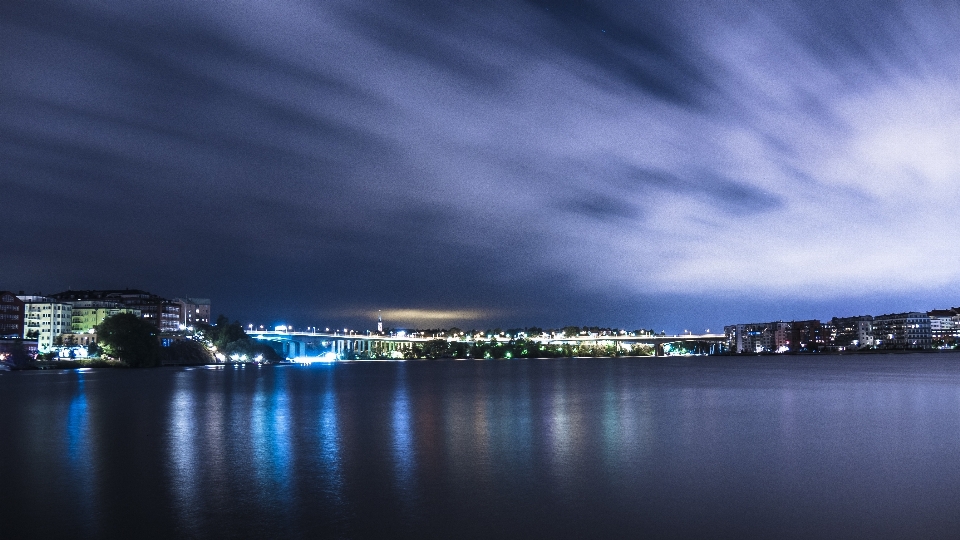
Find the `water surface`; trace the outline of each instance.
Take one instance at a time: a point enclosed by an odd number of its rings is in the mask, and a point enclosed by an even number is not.
[[[0,373],[0,537],[187,537],[370,538],[393,537],[447,538],[726,537],[956,537],[960,517],[960,354],[917,354],[850,357],[579,359],[344,363],[335,365]]]

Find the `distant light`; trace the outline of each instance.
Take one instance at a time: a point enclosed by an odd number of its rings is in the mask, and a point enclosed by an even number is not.
[[[287,326],[285,325],[278,325],[280,326],[275,326],[275,331],[278,332],[286,332],[287,330]]]
[[[290,359],[297,364],[330,363],[338,361],[338,355],[332,352],[328,352],[318,357],[310,357],[302,356]]]

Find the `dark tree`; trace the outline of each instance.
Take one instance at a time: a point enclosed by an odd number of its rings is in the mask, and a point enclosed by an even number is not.
[[[16,369],[24,369],[28,368],[32,365],[34,360],[28,352],[21,339],[16,339],[12,346],[8,360]]]
[[[428,341],[422,345],[422,353],[417,355],[425,358],[432,359],[449,358],[453,357],[453,351],[448,341],[441,339]]]
[[[186,340],[173,343],[168,347],[162,348],[161,357],[164,364],[176,364],[185,365],[194,364],[199,365],[213,363],[214,359],[210,352],[201,343],[191,340]]]
[[[98,328],[97,333],[101,348],[108,355],[114,357],[132,367],[150,367],[159,366],[161,362],[160,353],[160,347],[157,328],[148,322],[133,314],[127,313],[122,313],[105,318]]]
[[[562,329],[565,337],[574,337],[580,335],[580,328],[575,326],[567,326]]]

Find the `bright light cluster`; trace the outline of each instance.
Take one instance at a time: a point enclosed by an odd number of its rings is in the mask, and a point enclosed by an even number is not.
[[[292,361],[299,364],[328,363],[336,362],[339,359],[337,354],[332,352],[327,352],[320,356],[314,357],[301,356],[293,358]]]

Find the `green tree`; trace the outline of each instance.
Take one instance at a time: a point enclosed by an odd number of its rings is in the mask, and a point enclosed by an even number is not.
[[[160,347],[157,327],[131,313],[121,313],[105,318],[98,328],[97,332],[101,347],[104,353],[121,361],[132,367],[150,367],[159,366],[161,362]]]

